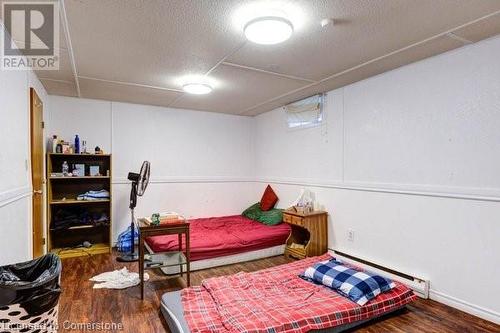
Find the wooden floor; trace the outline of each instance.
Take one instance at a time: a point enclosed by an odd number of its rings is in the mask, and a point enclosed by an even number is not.
[[[125,265],[115,261],[114,255],[98,255],[91,257],[83,257],[63,260],[62,286],[63,292],[60,302],[60,332],[83,331],[63,329],[70,327],[68,323],[112,323],[124,325],[122,332],[168,332],[168,328],[161,315],[159,309],[161,296],[165,292],[178,289],[184,286],[183,280],[178,278],[165,279],[162,275],[150,271],[151,281],[146,283],[145,294],[145,300],[141,302],[139,287],[134,287],[124,290],[92,289],[93,282],[88,281],[91,277],[100,273],[121,268]],[[354,330],[350,332],[441,332],[500,332],[500,327],[488,322],[430,300],[418,300],[396,315],[389,316]],[[200,283],[204,278],[230,274],[242,271],[253,271],[289,262],[282,256],[195,272],[191,275],[194,286]],[[137,271],[137,264],[127,264],[130,270]]]

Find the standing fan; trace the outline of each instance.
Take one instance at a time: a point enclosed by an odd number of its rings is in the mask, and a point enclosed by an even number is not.
[[[131,236],[130,253],[123,255],[117,258],[117,261],[124,262],[130,262],[138,260],[138,254],[135,253],[135,221],[134,210],[136,206],[137,202],[137,197],[143,195],[146,189],[149,182],[150,172],[150,162],[144,160],[139,174],[131,172],[128,174],[128,178],[132,183],[130,197],[129,207],[131,211]]]

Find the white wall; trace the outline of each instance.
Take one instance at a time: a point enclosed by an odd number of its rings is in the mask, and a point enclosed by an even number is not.
[[[0,140],[3,144],[0,154],[0,265],[31,259],[32,255],[31,188],[30,164],[29,121],[29,88],[33,86],[44,103],[44,111],[48,109],[47,100],[47,94],[34,73],[26,71],[6,71],[0,70]],[[4,26],[0,24],[0,30]]]
[[[256,117],[256,173],[259,179],[256,193],[262,190],[267,182],[274,183],[283,208],[297,196],[301,188],[308,187],[315,193],[316,200],[330,212],[329,247],[389,267],[431,280],[432,298],[500,323],[500,300],[493,295],[500,295],[499,267],[500,243],[500,153],[500,38],[497,37],[391,71],[328,93],[325,109],[327,121],[323,126],[301,130],[287,130],[283,110],[279,109]],[[354,242],[347,241],[347,233],[351,228],[355,233]]]
[[[73,140],[75,134],[88,141],[90,149],[98,145],[113,156],[113,239],[130,224],[130,214],[128,208],[130,185],[126,178],[129,171],[139,171],[142,161],[147,160],[151,162],[151,183],[144,196],[139,199],[136,216],[146,216],[155,212],[175,210],[187,217],[193,217],[238,214],[257,199],[252,196],[254,187],[250,181],[254,179],[253,118],[177,109],[55,96],[50,96],[51,108],[49,124],[49,135],[57,134],[68,140]]]
[[[113,155],[114,237],[129,224],[127,171],[138,170],[144,159],[152,161],[152,181],[144,197],[139,200],[137,215],[147,215],[160,210],[176,210],[189,217],[235,214],[258,199],[267,182],[273,183],[281,199],[279,205],[284,208],[295,198],[301,188],[308,187],[313,191],[318,202],[330,212],[329,241],[330,247],[431,281],[431,297],[493,321],[500,322],[500,300],[491,296],[500,294],[498,255],[500,251],[498,218],[500,214],[500,155],[497,150],[500,144],[500,38],[493,38],[374,77],[328,93],[325,109],[327,123],[318,127],[301,130],[288,130],[281,109],[250,118],[139,105],[51,96],[49,135],[55,133],[71,140],[77,132],[91,147],[98,145]],[[355,233],[354,242],[347,241],[347,233],[351,228]]]

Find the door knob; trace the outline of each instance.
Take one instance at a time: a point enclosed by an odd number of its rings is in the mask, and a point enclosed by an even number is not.
[[[34,189],[33,194],[41,194],[39,195],[43,194],[43,191],[41,190],[35,190]]]

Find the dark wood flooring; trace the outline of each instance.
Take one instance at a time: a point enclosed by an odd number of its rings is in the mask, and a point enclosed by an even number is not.
[[[151,281],[146,283],[144,301],[140,301],[140,291],[138,286],[123,290],[92,289],[93,283],[89,281],[91,277],[100,273],[121,268],[125,265],[115,261],[115,255],[97,255],[92,257],[83,257],[63,260],[62,286],[63,292],[60,301],[60,332],[74,332],[83,330],[70,330],[68,323],[112,323],[124,325],[122,332],[168,332],[168,328],[163,320],[159,309],[161,297],[164,292],[176,290],[184,286],[183,280],[178,278],[167,279],[162,275],[149,270]],[[373,332],[441,332],[500,332],[500,326],[491,323],[433,301],[419,299],[396,315],[391,315],[351,331],[360,333]],[[192,276],[192,285],[198,285],[204,278],[231,274],[241,271],[254,271],[289,262],[282,256],[194,272]],[[130,270],[137,271],[137,264],[127,264]]]

